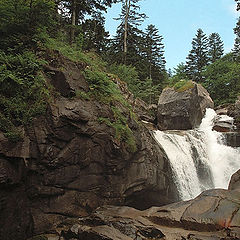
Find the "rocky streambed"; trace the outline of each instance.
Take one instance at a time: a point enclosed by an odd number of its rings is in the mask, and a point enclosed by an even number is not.
[[[90,240],[94,239],[99,240],[129,240],[134,239],[145,240],[154,239],[181,240],[185,239],[200,240],[221,240],[226,239],[231,240],[236,239],[240,239],[240,193],[239,189],[229,190],[223,190],[219,189],[206,191],[193,200],[189,201],[176,203],[162,207],[153,207],[143,211],[138,210],[129,207],[105,206],[97,208],[96,211],[87,217],[71,219],[56,227],[55,231],[59,233],[44,235],[47,239],[65,239],[63,240],[78,239]]]

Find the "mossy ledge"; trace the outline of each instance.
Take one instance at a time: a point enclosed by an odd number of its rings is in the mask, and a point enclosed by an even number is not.
[[[187,90],[192,89],[194,87],[194,83],[190,80],[180,80],[179,82],[175,83],[174,87],[173,85],[175,91],[179,92],[183,92]]]

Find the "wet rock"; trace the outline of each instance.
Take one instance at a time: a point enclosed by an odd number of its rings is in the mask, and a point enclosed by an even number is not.
[[[235,190],[240,189],[240,170],[237,171],[237,172],[232,175],[228,188],[230,190]]]
[[[220,132],[233,132],[236,128],[234,124],[234,119],[230,117],[229,117],[226,115],[216,115],[218,116],[214,119],[214,123],[213,130]]]
[[[240,147],[240,133],[238,132],[227,132],[225,133],[224,134],[224,135],[226,143],[227,146],[236,147]]]
[[[236,104],[229,105],[228,108],[228,115],[234,118],[234,123],[237,128],[238,133],[240,130],[240,101],[239,96],[238,98],[235,103]]]

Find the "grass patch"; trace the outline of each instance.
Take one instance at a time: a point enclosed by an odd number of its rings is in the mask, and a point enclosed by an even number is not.
[[[110,127],[114,128],[115,130],[115,137],[117,141],[126,143],[127,149],[128,151],[133,153],[136,152],[137,149],[136,142],[135,138],[131,130],[126,122],[124,124],[120,119],[124,116],[119,116],[115,121],[111,121],[107,118],[103,118],[101,117],[97,120],[101,123],[104,123]]]
[[[70,45],[69,44],[64,42],[57,39],[51,38],[47,37],[49,38],[45,38],[45,42],[44,47],[45,48],[53,50],[57,50],[64,56],[75,62],[84,62],[89,66],[90,66],[96,70],[96,69],[104,71],[106,70],[107,63],[104,62],[100,56],[93,52],[83,52],[76,44]]]
[[[175,83],[174,87],[175,91],[179,92],[183,92],[187,90],[192,89],[194,86],[193,82],[189,80],[180,80],[179,82]]]
[[[89,93],[82,90],[76,90],[75,92],[75,96],[78,98],[85,100],[91,100],[91,97]]]

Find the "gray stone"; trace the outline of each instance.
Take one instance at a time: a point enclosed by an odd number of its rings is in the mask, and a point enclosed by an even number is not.
[[[233,174],[230,181],[228,188],[230,190],[235,190],[239,189],[240,191],[240,170],[239,170]]]
[[[173,88],[175,87],[169,88],[165,88],[162,92],[159,98],[157,115],[158,127],[161,130],[181,130],[192,129],[200,125],[202,119],[205,113],[206,108],[213,108],[214,104],[207,91],[199,84],[192,82],[192,87],[184,91],[179,92]]]

